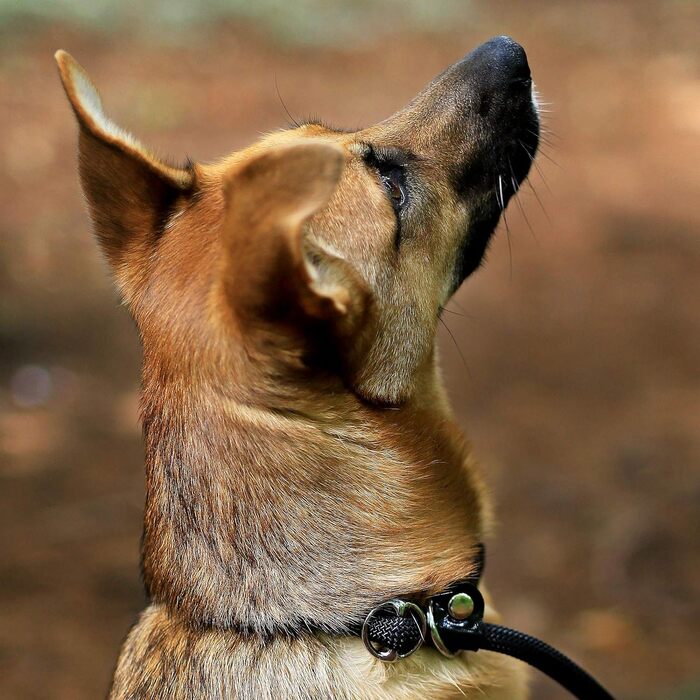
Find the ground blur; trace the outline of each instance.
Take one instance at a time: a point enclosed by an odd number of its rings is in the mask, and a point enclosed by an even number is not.
[[[278,92],[295,117],[315,116],[348,127],[372,123],[401,106],[433,75],[490,35],[509,33],[524,44],[546,106],[544,151],[521,197],[508,208],[509,237],[502,224],[485,267],[468,280],[448,308],[439,343],[454,409],[483,460],[497,506],[498,526],[489,542],[488,582],[507,623],[540,636],[578,659],[623,699],[700,699],[700,317],[700,204],[697,159],[700,136],[700,84],[694,43],[700,19],[697,2],[446,2],[438,12],[430,2],[337,3],[333,10],[317,0],[301,0],[292,8],[267,0],[254,13],[241,2],[205,3],[202,16],[163,11],[110,11],[111,3],[57,3],[27,2],[21,15],[15,3],[0,0],[0,587],[0,697],[82,699],[104,695],[120,642],[144,602],[138,571],[140,523],[143,500],[142,448],[136,412],[140,356],[136,332],[116,297],[89,231],[76,173],[76,130],[53,65],[52,52],[65,47],[87,67],[102,90],[108,113],[165,154],[208,161],[286,123]],[[556,686],[535,676],[535,699],[564,698]]]

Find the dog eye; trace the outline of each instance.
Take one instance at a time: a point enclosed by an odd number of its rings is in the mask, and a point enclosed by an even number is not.
[[[380,169],[380,176],[395,209],[397,210],[405,204],[406,196],[403,173],[400,168],[392,167],[386,170]]]
[[[376,172],[387,193],[396,214],[397,226],[397,245],[400,240],[401,230],[401,211],[408,202],[409,190],[407,186],[406,166],[404,163],[405,157],[399,160],[394,153],[388,152],[384,149],[376,149],[370,144],[365,144],[366,150],[364,157],[365,164]]]

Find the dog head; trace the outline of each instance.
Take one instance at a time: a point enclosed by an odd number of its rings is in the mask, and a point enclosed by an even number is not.
[[[97,91],[81,67],[65,52],[56,53],[61,77],[80,126],[80,174],[96,232],[143,337],[146,362],[156,372],[201,374],[203,366],[226,366],[241,348],[270,374],[293,383],[300,370],[335,378],[366,402],[392,406],[407,400],[431,374],[434,340],[440,310],[466,277],[479,266],[503,208],[526,176],[538,144],[539,126],[524,49],[507,37],[489,40],[441,74],[407,106],[383,122],[355,132],[339,131],[314,122],[273,134],[215,164],[176,167],[165,163],[105,116]],[[212,352],[216,362],[195,361]]]

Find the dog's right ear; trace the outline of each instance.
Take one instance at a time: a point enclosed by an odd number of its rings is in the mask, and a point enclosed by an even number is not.
[[[116,278],[127,298],[141,279],[145,271],[144,263],[156,238],[176,200],[194,188],[194,178],[192,170],[170,166],[152,154],[132,136],[109,119],[104,113],[98,92],[83,68],[66,52],[58,51],[55,55],[63,85],[80,127],[79,142],[79,167],[82,186],[87,199],[96,235],[114,270]]]
[[[237,166],[228,175],[223,186],[227,209],[225,221],[224,241],[226,247],[224,281],[229,298],[240,315],[256,318],[288,312],[290,304],[312,318],[348,321],[363,303],[367,295],[366,287],[350,263],[307,232],[306,222],[329,202],[341,176],[345,159],[342,148],[322,140],[300,139],[287,144],[274,146]]]

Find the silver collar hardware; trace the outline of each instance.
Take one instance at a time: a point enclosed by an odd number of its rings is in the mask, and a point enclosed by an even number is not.
[[[427,629],[427,622],[425,613],[416,603],[399,599],[392,599],[373,608],[363,622],[361,634],[362,641],[371,655],[384,662],[392,662],[409,656],[419,649],[426,639]],[[410,615],[419,630],[420,635],[418,641],[412,649],[402,653],[394,649],[376,646],[370,639],[370,623],[379,612],[392,612],[398,617],[406,617]]]
[[[368,651],[375,657],[385,662],[392,662],[409,656],[417,651],[427,640],[427,631],[430,630],[430,638],[434,647],[445,656],[451,658],[457,655],[464,647],[455,652],[450,651],[447,641],[456,633],[475,635],[474,644],[468,646],[475,650],[479,648],[476,638],[481,634],[484,609],[484,599],[474,584],[463,582],[447,592],[434,596],[427,601],[425,610],[413,602],[397,599],[390,600],[377,606],[367,615],[362,626],[361,637]],[[404,652],[382,645],[370,640],[370,634],[373,621],[379,612],[389,612],[401,618],[411,617],[416,625],[420,634],[417,643],[409,650]]]
[[[477,587],[469,583],[461,583],[458,590],[432,597],[428,602],[427,619],[433,644],[438,651],[448,658],[454,657],[461,651],[469,650],[474,651],[479,650],[483,631],[483,618],[485,610],[485,603],[483,597]],[[454,648],[458,651],[449,651]]]
[[[433,603],[432,599],[429,603],[428,609],[426,617],[429,628],[432,641],[436,649],[444,656],[448,658],[453,658],[460,652],[450,652],[442,640],[437,624],[434,609]]]

